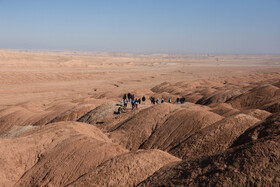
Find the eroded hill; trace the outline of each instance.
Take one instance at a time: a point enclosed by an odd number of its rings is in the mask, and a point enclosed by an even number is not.
[[[139,109],[131,110],[131,103],[121,114],[117,114],[118,107],[122,105],[120,101],[123,93],[117,94],[118,98],[107,99],[99,94],[71,101],[64,100],[43,104],[35,102],[27,102],[0,108],[0,182],[1,186],[135,186],[170,186],[174,185],[197,186],[211,185],[232,186],[260,185],[269,186],[277,186],[280,182],[279,169],[280,143],[279,130],[280,126],[279,111],[280,90],[279,85],[280,73],[274,73],[270,74],[255,74],[237,77],[229,77],[172,83],[165,82],[154,87],[148,91],[136,91],[138,98],[145,94],[147,99],[146,103],[139,105]],[[149,96],[166,99],[164,103],[150,105]],[[186,102],[181,104],[176,102],[177,97],[186,97]],[[172,102],[166,103],[170,97]]]

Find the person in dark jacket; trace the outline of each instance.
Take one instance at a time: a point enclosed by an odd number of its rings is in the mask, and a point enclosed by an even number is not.
[[[151,97],[151,104],[155,104],[155,98],[153,97]]]
[[[180,99],[180,103],[183,104],[184,104],[185,100],[185,98],[183,97],[181,98]]]
[[[127,97],[125,93],[123,96],[123,99],[124,101]]]
[[[131,100],[132,110],[134,110],[135,104],[135,100],[133,99]]]
[[[142,98],[142,103],[145,104],[145,101],[146,99],[144,95]]]
[[[127,94],[128,98],[129,103],[131,98],[131,93],[129,93]]]

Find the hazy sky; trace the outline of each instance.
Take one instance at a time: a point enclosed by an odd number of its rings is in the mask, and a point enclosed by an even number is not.
[[[275,53],[280,54],[280,0],[0,0],[0,48],[25,49],[70,50],[104,51],[179,53]]]

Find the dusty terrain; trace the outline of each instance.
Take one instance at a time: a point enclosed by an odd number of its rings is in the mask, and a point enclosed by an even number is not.
[[[206,55],[144,54],[108,53],[22,51],[0,50],[0,186],[158,186],[203,186],[207,185],[228,186],[280,186],[280,55]],[[122,100],[122,95],[131,92],[138,98],[145,95],[147,99],[146,104],[141,104],[137,110],[131,110],[131,105],[120,115],[115,114]],[[150,96],[166,99],[164,103],[154,105],[149,102]],[[185,97],[186,102],[182,104],[176,103],[177,97]],[[167,103],[169,98],[173,99],[171,103]]]

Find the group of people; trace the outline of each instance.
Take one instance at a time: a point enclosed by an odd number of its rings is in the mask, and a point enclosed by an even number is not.
[[[156,104],[163,103],[165,102],[163,101],[165,101],[163,97],[162,97],[160,102],[159,98],[155,99],[155,97],[151,96],[150,101],[151,99],[151,104],[155,104],[158,103]],[[184,97],[180,98],[177,98],[176,100],[177,104],[182,103],[180,104],[184,104],[186,100],[185,99]],[[172,103],[172,101],[170,97],[168,101],[170,103]]]
[[[134,94],[128,93],[123,95],[123,105],[125,109],[130,101],[131,102],[132,110],[137,109],[139,104],[145,104],[146,98],[145,96],[138,98],[136,98]],[[150,98],[151,104],[155,104],[164,103],[165,101],[163,97],[162,96],[161,101],[158,97],[157,100],[155,97],[151,96]],[[185,98],[183,97],[181,98],[177,98],[176,100],[177,104],[181,103],[181,104],[185,103]],[[119,114],[122,113],[123,109],[124,108],[120,107],[119,106],[118,111]],[[172,102],[171,98],[169,98],[168,102],[170,103]]]
[[[155,104],[155,103],[159,104],[160,103],[164,103],[164,101],[165,101],[163,97],[162,97],[160,101],[159,98],[155,99],[155,97],[151,96],[150,98],[151,104]],[[170,104],[172,102],[170,97],[168,101]]]
[[[181,98],[177,98],[176,101],[178,105],[180,101],[181,104],[185,103],[185,98],[183,97]]]
[[[124,107],[127,107],[128,102],[131,102],[132,108],[133,111],[135,107],[136,109],[138,108],[138,104],[141,104],[142,101],[142,104],[145,104],[146,99],[144,95],[142,98],[136,98],[134,94],[128,93],[129,94],[125,94],[124,93],[123,98]]]

